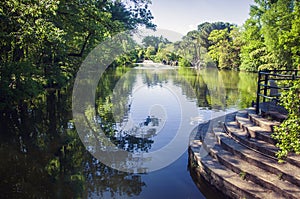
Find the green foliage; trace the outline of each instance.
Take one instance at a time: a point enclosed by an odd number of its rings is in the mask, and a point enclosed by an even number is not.
[[[244,45],[241,46],[241,64],[240,68],[241,70],[250,71],[257,71],[259,66],[260,66],[267,63],[265,59],[267,53],[266,48],[263,42],[263,38],[261,34],[261,29],[260,24],[258,18],[259,17],[255,15],[253,16],[252,16],[245,22],[244,27],[245,30],[242,33],[242,38]],[[251,13],[257,13],[253,11],[253,10],[258,8],[252,7],[252,11]]]
[[[251,6],[250,13],[250,18],[245,22],[243,36],[244,44],[241,50],[241,70],[254,71],[268,69],[296,69],[299,65],[299,49],[300,41],[298,36],[299,32],[299,18],[300,14],[299,9],[299,1],[293,0],[263,1],[255,0],[256,4]]]
[[[166,61],[170,60],[174,60],[175,55],[170,48],[172,45],[170,47],[171,42],[167,39],[161,36],[160,37],[154,36],[146,36],[142,41],[143,45],[146,49],[142,52],[138,53],[144,56],[140,57],[140,59],[147,59],[151,60],[155,62],[162,62],[162,60],[166,60]]]
[[[113,64],[110,65],[116,67],[121,66],[132,66],[134,62],[135,63],[136,63],[141,59],[143,59],[144,54],[141,54],[142,51],[144,53],[143,49],[130,37],[126,35],[126,42],[124,39],[122,47],[124,49],[134,49],[127,52],[129,53],[123,54],[115,59]]]
[[[167,39],[161,36],[160,37],[154,36],[146,36],[143,40],[143,45],[146,49],[137,53],[139,54],[139,58],[140,60],[147,59],[151,60],[155,62],[159,63],[163,61],[174,61],[178,60],[178,56],[176,52],[175,54],[174,44],[172,43]]]
[[[58,158],[55,158],[51,160],[50,161],[46,166],[46,168],[45,168],[49,175],[54,176],[58,176],[58,175],[60,171],[60,163]]]
[[[183,57],[190,62],[195,68],[199,68],[216,65],[221,69],[229,69],[249,71],[255,72],[259,70],[274,69],[297,69],[300,64],[299,48],[300,44],[299,32],[300,22],[300,2],[295,0],[279,0],[275,1],[255,0],[255,2],[250,8],[250,16],[241,29],[232,24],[222,22],[210,23],[206,22],[199,25],[197,30],[193,30],[187,33],[180,41],[167,45],[163,45],[159,42],[159,38],[151,37],[147,38],[144,43],[146,47],[153,46],[155,50],[156,56],[148,52],[148,57],[156,61],[160,61],[169,57],[166,48],[171,48],[171,52],[176,52],[177,57]]]
[[[290,68],[292,64],[291,55],[291,48],[286,46],[286,43],[281,39],[291,28],[291,22],[293,10],[291,6],[292,0],[278,0],[277,2],[271,5],[270,9],[266,10],[262,17],[263,26],[262,29],[262,33],[264,36],[264,41],[267,48],[274,56],[274,65],[278,68]]]
[[[211,46],[211,42],[209,41],[209,37],[210,33],[214,30],[216,30],[231,29],[229,28],[233,25],[229,23],[220,22],[210,23],[206,22],[199,25],[198,24],[198,29],[201,46],[202,45],[207,51],[210,46]]]
[[[284,91],[280,99],[282,104],[289,113],[288,117],[279,127],[275,127],[274,134],[271,136],[278,142],[277,146],[281,149],[277,154],[278,158],[282,159],[287,156],[289,152],[295,152],[296,154],[300,154],[300,98],[300,80],[298,80],[293,82],[293,84],[290,90]]]
[[[7,0],[0,2],[0,14],[1,18],[0,29],[0,76],[1,108],[10,108],[18,106],[20,104],[33,99],[45,89],[60,89],[66,87],[73,79],[81,63],[87,54],[97,45],[106,38],[126,30],[132,30],[142,25],[152,29],[156,27],[151,21],[153,18],[148,8],[149,1],[137,0],[131,0],[124,3],[120,1],[97,1],[93,0],[83,1],[52,0],[46,1],[34,0],[30,1],[26,0]],[[130,55],[120,58],[119,62],[127,64],[130,61],[137,60],[136,56]]]
[[[211,42],[212,44],[209,48],[209,54],[211,57],[216,63],[217,67],[221,68],[222,69],[238,69],[240,64],[240,58],[239,58],[241,42],[239,38],[240,38],[240,33],[238,29],[234,27],[230,28],[232,29],[214,30],[210,33],[210,34],[208,38]]]
[[[151,60],[155,58],[153,57],[157,54],[156,53],[155,47],[151,46],[149,46],[146,50],[145,55],[146,59],[149,59],[147,60],[151,59]]]
[[[177,54],[174,53],[174,48],[173,44],[166,44],[160,43],[159,46],[158,52],[156,54],[155,59],[154,61],[159,63],[160,62],[164,61],[162,60],[169,61],[178,61],[179,58]]]
[[[182,67],[190,67],[191,65],[191,64],[187,59],[183,58],[179,58],[178,65]]]
[[[203,67],[204,66],[210,66],[212,65],[212,61],[209,55],[207,54],[212,43],[209,39],[209,37],[210,33],[214,30],[218,30],[229,29],[231,25],[228,23],[221,22],[211,23],[206,22],[204,23],[203,23],[198,26],[198,30],[194,30],[187,33],[187,35],[183,37],[183,40],[179,42],[174,44],[174,47],[178,55],[179,55],[190,61],[194,67],[199,68]]]
[[[145,48],[147,48],[151,46],[152,47],[155,49],[155,53],[160,49],[158,48],[162,48],[163,45],[170,43],[170,41],[169,41],[165,38],[161,36],[160,37],[154,36],[147,36],[143,38],[142,42]]]

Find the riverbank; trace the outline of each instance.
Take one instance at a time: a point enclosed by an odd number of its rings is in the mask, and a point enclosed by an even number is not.
[[[276,121],[276,117],[268,117],[268,119],[255,114],[254,108],[249,108],[229,114],[224,117],[212,120],[207,123],[199,125],[197,133],[191,138],[189,149],[189,163],[193,166],[192,170],[196,175],[201,176],[212,185],[229,197],[234,198],[300,198],[300,157],[293,154],[288,156],[283,164],[278,163],[278,160],[275,155],[278,150],[276,143],[271,137],[273,131],[273,127],[280,125],[280,121]],[[269,114],[277,115],[275,113],[269,112]]]

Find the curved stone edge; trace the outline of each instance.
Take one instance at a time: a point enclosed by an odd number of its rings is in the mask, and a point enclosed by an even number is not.
[[[200,154],[201,144],[202,143],[199,136],[204,131],[208,131],[212,128],[216,126],[222,118],[217,118],[204,123],[198,125],[198,131],[193,139],[190,139],[190,143],[188,151],[189,156],[189,160],[190,170],[200,178],[201,176],[209,183],[215,188],[223,193],[226,197],[231,198],[278,198],[278,195],[272,191],[263,188],[249,181],[243,180],[240,176],[233,172],[229,170],[218,162],[208,155],[204,157]],[[223,118],[227,116],[227,115],[234,114],[233,112],[222,117]]]

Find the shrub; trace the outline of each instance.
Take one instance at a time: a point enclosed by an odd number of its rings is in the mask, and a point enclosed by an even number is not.
[[[191,65],[191,64],[187,59],[183,58],[179,58],[179,66],[186,67],[190,67]]]
[[[289,114],[287,119],[279,126],[274,128],[274,134],[271,136],[278,142],[277,145],[281,150],[275,155],[281,160],[288,155],[289,152],[295,152],[296,154],[300,154],[300,80],[292,82],[292,86],[289,90],[283,91],[280,99],[282,104]]]

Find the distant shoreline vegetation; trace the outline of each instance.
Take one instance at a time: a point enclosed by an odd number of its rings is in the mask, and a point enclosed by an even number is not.
[[[172,43],[163,37],[149,36],[144,38],[143,43],[145,50],[141,52],[142,58],[150,59],[156,62],[161,62],[162,60],[173,61],[181,59],[181,66],[192,66],[196,68],[202,68],[212,66],[218,67],[220,69],[229,69],[249,71],[255,72],[259,70],[270,69],[297,69],[300,65],[300,41],[299,37],[300,29],[300,20],[299,1],[291,0],[280,0],[273,2],[255,0],[255,4],[250,6],[250,17],[245,22],[243,26],[239,27],[233,24],[222,22],[216,22],[212,23],[206,22],[198,25],[198,29],[189,32],[179,41]]]

